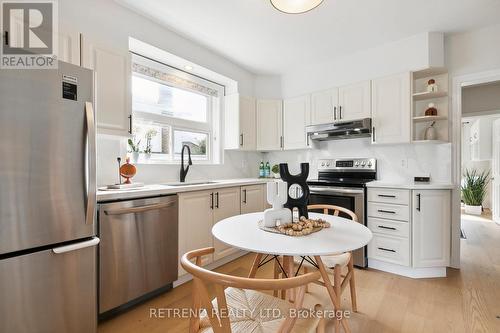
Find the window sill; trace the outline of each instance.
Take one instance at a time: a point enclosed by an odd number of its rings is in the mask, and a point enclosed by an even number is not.
[[[130,162],[135,165],[165,165],[180,166],[181,162],[180,160],[164,160],[147,157],[146,154],[140,154],[137,158],[128,153],[126,156],[130,158]],[[205,160],[200,160],[192,159],[193,165],[222,165],[222,163],[215,163],[211,161]],[[186,155],[185,160],[185,165],[187,165],[188,158]]]

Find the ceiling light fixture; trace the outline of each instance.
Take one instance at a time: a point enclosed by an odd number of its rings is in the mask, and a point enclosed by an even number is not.
[[[299,14],[307,12],[319,6],[324,0],[270,0],[270,1],[274,8],[284,13],[291,14]]]

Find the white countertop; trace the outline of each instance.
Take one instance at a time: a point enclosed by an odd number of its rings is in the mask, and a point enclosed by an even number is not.
[[[422,190],[427,189],[457,189],[459,185],[455,185],[450,183],[437,182],[423,183],[405,182],[407,183],[398,182],[374,181],[365,184],[369,188],[385,188],[408,189],[418,189]]]
[[[147,197],[175,194],[183,192],[205,190],[228,187],[237,186],[257,184],[263,184],[274,180],[272,179],[245,178],[245,179],[210,180],[210,183],[206,184],[171,186],[164,184],[160,184],[146,185],[141,188],[122,190],[97,190],[97,201],[100,202],[128,199],[133,199]]]

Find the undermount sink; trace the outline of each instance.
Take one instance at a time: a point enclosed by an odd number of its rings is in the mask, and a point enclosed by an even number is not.
[[[212,181],[200,181],[196,182],[183,182],[165,183],[161,185],[170,186],[186,186],[201,185],[214,184],[218,182]]]

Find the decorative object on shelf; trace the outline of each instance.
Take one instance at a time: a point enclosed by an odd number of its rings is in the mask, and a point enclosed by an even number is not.
[[[486,194],[486,190],[487,186],[490,181],[490,171],[479,172],[475,169],[471,170],[467,169],[466,168],[464,176],[462,180],[461,190],[462,198],[465,204],[465,213],[477,215],[481,215],[482,211],[482,203]]]
[[[279,11],[289,14],[299,14],[307,12],[319,6],[324,0],[292,0],[294,1],[286,0],[270,0],[273,7]]]
[[[130,159],[128,156],[126,159],[126,163],[121,166],[120,167],[120,175],[125,178],[125,180],[124,184],[131,184],[131,178],[134,177],[137,171],[136,167],[132,164],[130,163]]]
[[[301,163],[301,172],[296,175],[291,175],[288,168],[288,164],[284,163],[280,163],[280,173],[282,180],[288,184],[288,199],[284,207],[291,209],[297,208],[299,212],[299,216],[303,216],[308,218],[308,213],[307,206],[309,198],[310,193],[309,188],[307,184],[307,180],[309,172],[309,163]]]
[[[430,92],[436,92],[438,91],[438,87],[436,82],[435,79],[429,79],[427,83],[427,91]]]
[[[276,227],[277,224],[284,224],[292,222],[292,214],[290,209],[282,207],[287,201],[288,198],[287,193],[287,183],[280,181],[276,181],[267,183],[267,202],[273,207],[264,211],[263,227]]]
[[[424,135],[424,140],[437,140],[437,134],[436,130],[434,126],[435,125],[435,121],[433,121],[426,129]]]
[[[429,103],[428,105],[428,109],[426,109],[425,114],[425,116],[437,116],[438,114],[438,112],[436,108],[434,103]]]
[[[263,221],[259,221],[258,224],[259,228],[265,231],[282,234],[290,236],[305,236],[315,232],[317,232],[325,228],[329,228],[331,227],[330,223],[324,220],[320,219],[308,219],[302,216],[299,221],[295,223],[283,223],[277,226],[273,227],[268,227],[264,226]]]
[[[279,169],[279,165],[275,164],[275,166],[274,164],[271,170],[273,174],[274,178],[278,179],[280,178]]]

